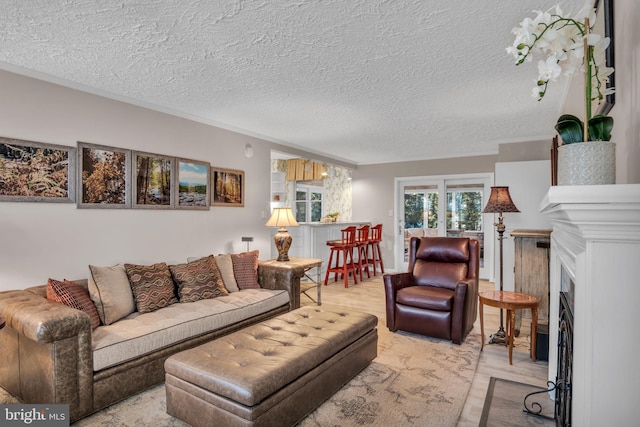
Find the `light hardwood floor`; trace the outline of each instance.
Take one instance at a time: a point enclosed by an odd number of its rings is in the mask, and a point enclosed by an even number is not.
[[[464,407],[457,426],[462,427],[478,426],[481,416],[488,386],[491,376],[546,387],[548,363],[544,361],[533,362],[529,356],[530,325],[523,319],[520,336],[516,338],[513,355],[513,365],[509,365],[508,356],[508,350],[505,346],[493,344],[485,345]],[[372,295],[363,295],[359,291],[356,299],[349,295],[356,295],[354,291],[358,285],[350,284],[350,288],[345,289],[342,282],[329,282],[329,286],[322,286],[322,305],[337,305],[370,312],[377,315],[383,322],[385,317],[384,304],[384,292],[381,275],[366,280],[368,288],[372,290]],[[499,309],[485,306],[484,312],[486,341],[490,334],[496,331],[499,325]],[[494,289],[494,284],[487,281],[481,281],[480,290]],[[301,305],[314,305],[313,301],[302,294],[301,299]],[[473,328],[480,334],[479,316]],[[309,294],[315,296],[313,289]]]

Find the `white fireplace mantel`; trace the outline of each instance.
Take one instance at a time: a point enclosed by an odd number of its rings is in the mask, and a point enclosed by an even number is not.
[[[636,333],[640,320],[640,184],[598,186],[555,186],[550,188],[541,205],[541,211],[552,223],[550,271],[550,343],[557,343],[558,333],[558,315],[561,271],[563,267],[575,284],[574,307],[572,424],[577,426],[630,425],[636,422],[640,400],[637,393],[640,376],[639,362],[640,344]],[[548,380],[556,382],[557,347],[550,344]]]

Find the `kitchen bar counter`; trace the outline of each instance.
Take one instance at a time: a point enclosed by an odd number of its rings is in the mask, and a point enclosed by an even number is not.
[[[358,227],[367,224],[371,225],[371,223],[366,221],[358,222],[359,221],[343,222],[339,221],[324,223],[316,222],[302,223],[297,227],[288,227],[288,231],[292,236],[292,245],[288,252],[289,256],[304,258],[313,258],[322,260],[322,275],[326,271],[329,254],[329,250],[325,243],[330,240],[336,240],[341,238],[341,230],[352,225]],[[277,258],[278,254],[274,244],[272,247],[271,258]],[[278,231],[274,228],[272,231],[272,236]]]

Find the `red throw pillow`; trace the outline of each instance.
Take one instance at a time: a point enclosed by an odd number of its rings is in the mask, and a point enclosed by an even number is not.
[[[63,304],[75,309],[80,310],[89,315],[91,322],[92,330],[100,325],[100,319],[96,308],[87,291],[77,284],[66,280],[60,281],[49,278],[46,290],[46,296],[48,300]]]
[[[231,255],[233,266],[234,275],[238,286],[240,290],[247,289],[260,289],[260,286],[258,282],[258,261],[259,251],[255,249],[254,251]]]

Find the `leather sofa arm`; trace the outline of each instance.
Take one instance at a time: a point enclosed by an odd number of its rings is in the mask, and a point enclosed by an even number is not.
[[[6,319],[6,325],[0,333],[0,358],[4,361],[0,366],[0,386],[23,401],[70,404],[70,417],[72,421],[87,415],[92,412],[93,396],[93,365],[91,345],[91,326],[89,316],[83,312],[58,303],[51,302],[42,296],[27,290],[0,291],[0,315]]]
[[[45,344],[76,336],[81,333],[90,334],[91,328],[89,316],[81,311],[49,300],[26,290],[14,290],[10,291],[0,292],[0,315],[6,319],[6,325],[26,337],[38,343]]]
[[[284,262],[277,263],[272,260],[267,261],[259,261],[258,272],[258,280],[262,288],[277,290],[287,290],[290,300],[290,311],[300,307],[300,280],[304,275],[304,269]]]

